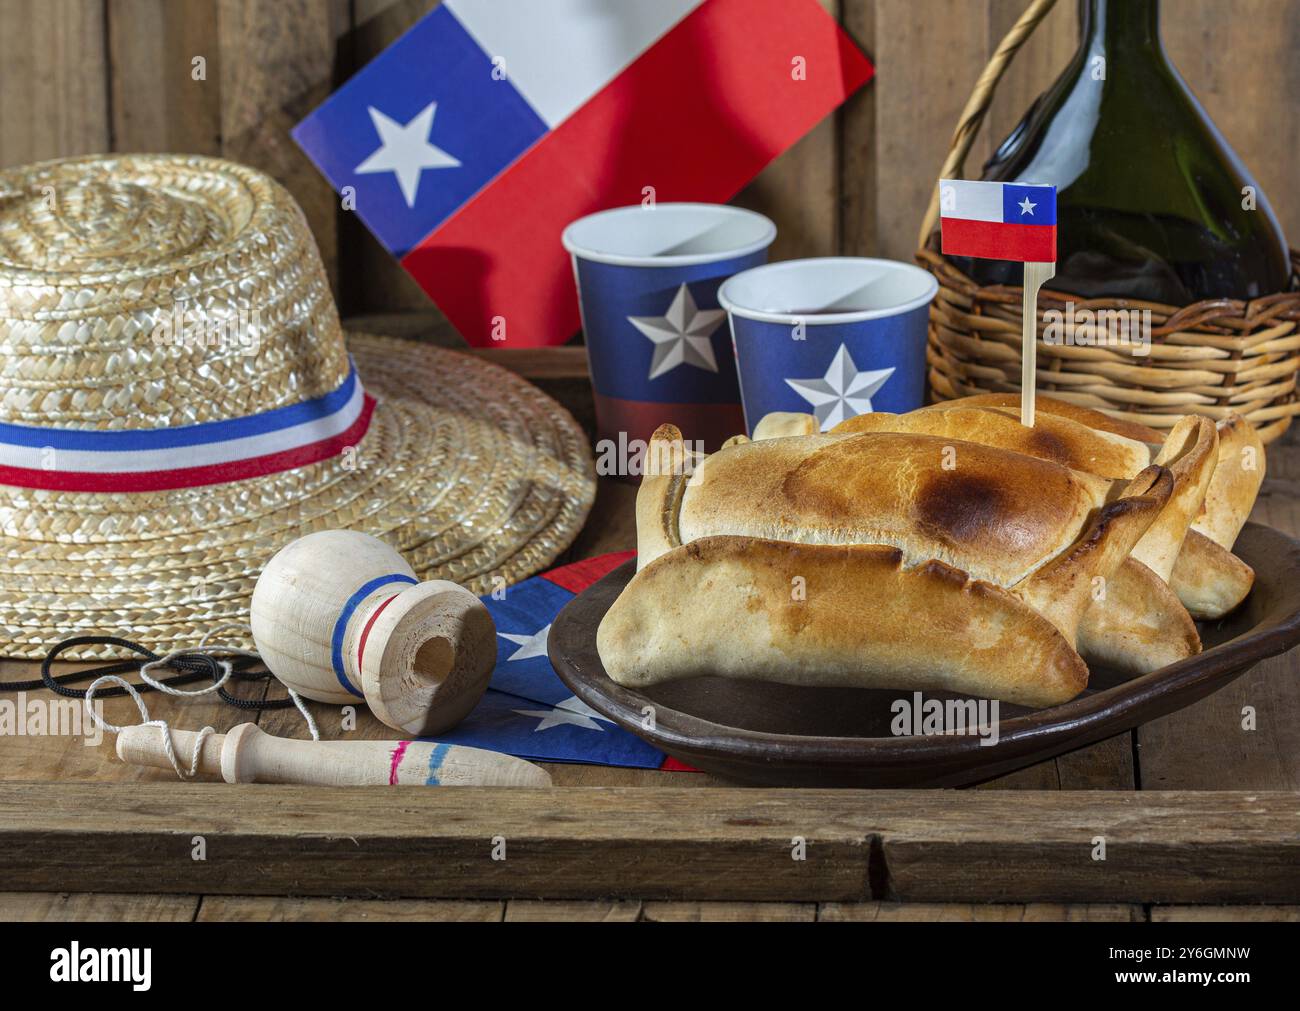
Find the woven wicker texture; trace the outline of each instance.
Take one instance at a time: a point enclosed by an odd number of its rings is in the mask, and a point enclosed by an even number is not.
[[[1242,414],[1268,443],[1285,432],[1300,409],[1295,380],[1300,361],[1300,252],[1293,251],[1292,290],[1248,301],[1221,298],[1179,307],[1126,299],[1081,299],[1045,287],[1039,294],[1037,388],[1050,395],[1158,429],[1170,428],[1187,412],[1219,419],[1231,412]],[[917,261],[935,275],[941,287],[931,310],[927,353],[931,394],[938,401],[987,392],[1019,392],[1021,369],[1021,287],[978,285],[941,256],[932,237],[938,214],[937,183],[918,236]],[[955,129],[939,178],[959,178],[967,155],[992,100],[996,85],[1019,48],[1052,8],[1056,0],[1033,0],[1001,43],[979,79]],[[1082,311],[1151,310],[1150,354],[1135,358],[1131,348],[1087,342],[1090,335],[1066,325],[1072,342],[1050,343],[1043,340],[1046,312],[1065,312],[1068,301],[1077,315]]]
[[[1208,300],[1181,308],[1133,300],[1081,299],[1045,288],[1040,291],[1038,328],[1041,339],[1048,311],[1064,313],[1069,302],[1076,316],[1082,311],[1151,310],[1151,343],[1148,356],[1136,358],[1124,347],[1053,344],[1039,339],[1036,386],[1044,393],[1158,429],[1169,429],[1186,413],[1199,413],[1217,420],[1233,412],[1243,415],[1268,443],[1284,433],[1300,409],[1295,380],[1300,363],[1300,291],[1281,293],[1247,302],[1227,299]],[[931,309],[927,353],[931,391],[938,401],[987,392],[1019,391],[1021,362],[1021,295],[1018,286],[978,286],[930,248],[918,254],[918,261],[938,277],[940,288]]]
[[[158,648],[191,644],[211,625],[245,618],[256,574],[273,553],[293,538],[321,529],[353,528],[383,537],[400,550],[422,578],[450,578],[480,593],[524,577],[551,563],[574,539],[594,499],[594,471],[585,437],[564,409],[514,374],[470,355],[364,334],[348,334],[346,346],[314,243],[296,204],[278,184],[254,171],[215,159],[141,156],[71,160],[0,173],[0,421],[82,429],[165,427],[244,416],[327,393],[345,377],[351,352],[366,390],[379,400],[369,430],[353,452],[296,470],[222,485],[133,494],[69,493],[0,486],[0,651],[9,656],[42,657],[53,640],[75,633],[123,631]],[[216,332],[233,318],[240,340],[175,340],[178,305],[187,327]]]

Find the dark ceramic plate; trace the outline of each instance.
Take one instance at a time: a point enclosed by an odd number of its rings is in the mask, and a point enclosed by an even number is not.
[[[1104,739],[1188,705],[1226,685],[1262,659],[1285,652],[1300,641],[1300,542],[1266,526],[1246,524],[1233,550],[1256,571],[1256,584],[1244,604],[1220,622],[1200,623],[1204,652],[1144,676],[1128,677],[1094,666],[1088,690],[1068,703],[1040,710],[1001,704],[998,743],[983,747],[978,736],[893,736],[891,704],[909,694],[894,690],[800,687],[703,675],[636,691],[617,686],[605,673],[595,648],[598,623],[635,572],[634,561],[619,567],[571,601],[555,620],[549,638],[549,655],[563,682],[587,705],[681,761],[729,779],[767,785],[888,787],[957,786],[979,782]],[[936,691],[925,698],[950,699],[957,697]],[[642,726],[651,710],[653,727]]]

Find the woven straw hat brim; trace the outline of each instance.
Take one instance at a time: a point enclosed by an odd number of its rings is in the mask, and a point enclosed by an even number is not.
[[[90,632],[128,634],[159,650],[193,644],[209,628],[230,620],[245,621],[256,574],[275,551],[296,537],[321,529],[352,528],[380,536],[399,549],[421,578],[449,578],[481,594],[541,570],[575,538],[595,497],[594,471],[584,435],[564,409],[514,374],[473,356],[371,335],[351,334],[348,343],[365,389],[379,401],[368,433],[350,459],[338,458],[276,475],[205,488],[127,495],[51,493],[0,486],[0,622],[5,656],[40,658],[58,638]],[[116,655],[110,650],[94,649],[70,656],[98,658]]]

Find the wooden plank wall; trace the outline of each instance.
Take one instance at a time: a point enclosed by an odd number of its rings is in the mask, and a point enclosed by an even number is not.
[[[353,217],[340,211],[333,193],[288,137],[288,128],[429,9],[435,0],[0,0],[0,166],[96,151],[166,150],[220,154],[265,168],[286,184],[303,205],[319,240],[345,314],[429,308],[428,300]],[[877,79],[772,165],[737,200],[771,215],[780,226],[775,258],[842,253],[909,259],[921,215],[955,121],[986,60],[1027,0],[820,0],[877,63]],[[1300,244],[1300,197],[1296,193],[1300,124],[1293,100],[1300,91],[1300,0],[1164,0],[1164,35],[1173,59],[1277,206],[1293,244]],[[1075,2],[1061,0],[1010,69],[967,168],[973,171],[1070,57],[1076,43]],[[191,77],[195,57],[205,60],[205,80]]]

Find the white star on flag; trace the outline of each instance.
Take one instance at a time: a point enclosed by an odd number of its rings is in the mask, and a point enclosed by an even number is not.
[[[850,417],[874,411],[870,398],[881,389],[895,369],[891,368],[873,371],[858,371],[845,345],[841,344],[824,377],[820,379],[785,379],[786,383],[801,397],[811,404],[822,431],[826,431]]]
[[[381,145],[353,170],[357,175],[389,171],[394,172],[408,207],[414,207],[422,171],[426,169],[451,168],[461,166],[460,160],[428,142],[437,106],[437,102],[431,102],[405,125],[399,124],[371,105],[368,110],[374,126],[381,139]]]
[[[613,721],[597,713],[575,696],[571,696],[548,710],[512,710],[518,714],[538,719],[542,722],[532,732],[540,732],[554,726],[570,725],[600,732],[604,730],[596,721],[600,720],[612,725]]]
[[[507,658],[507,662],[512,661],[547,655],[546,650],[547,638],[552,624],[548,624],[533,635],[526,635],[498,632],[499,636],[521,647]]]
[[[663,317],[628,317],[628,321],[656,345],[648,378],[653,379],[683,364],[714,372],[718,371],[710,336],[727,316],[724,310],[698,310],[687,284],[682,283]]]
[[[1036,206],[1036,203],[1031,203],[1028,197],[1026,196],[1019,205],[1022,215],[1028,214],[1032,216],[1033,211]]]

